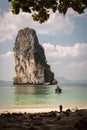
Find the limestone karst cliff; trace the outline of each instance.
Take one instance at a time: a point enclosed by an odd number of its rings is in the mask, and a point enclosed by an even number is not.
[[[15,65],[16,77],[13,78],[13,83],[16,84],[41,84],[48,83],[48,81],[51,85],[52,84],[56,83],[56,80],[54,78],[54,74],[51,70],[49,65],[47,63],[43,47],[39,44],[37,36],[35,30],[28,28],[26,28],[22,29],[18,32],[15,42],[13,50],[14,51]]]

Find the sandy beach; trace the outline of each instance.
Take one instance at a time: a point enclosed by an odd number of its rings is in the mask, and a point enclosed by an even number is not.
[[[43,108],[45,109],[13,109],[9,109],[9,111],[5,110],[5,108],[2,112],[0,109],[0,130],[2,129],[5,130],[46,130],[44,129],[49,130],[87,130],[87,109],[80,109],[78,110],[77,108],[70,110],[72,109],[68,109],[65,111],[59,112],[59,110],[51,109]]]
[[[26,113],[24,112],[29,113],[39,113],[46,112],[55,111],[59,111],[59,108],[1,108],[0,111],[0,113],[9,113],[7,112],[12,113]],[[64,112],[67,108],[63,108]]]
[[[26,113],[24,112],[29,113],[38,113],[41,112],[39,113],[44,112],[57,111],[58,111],[58,108],[6,108],[8,109],[4,108],[4,109],[0,109],[0,113],[9,113],[7,112],[12,113]]]
[[[0,108],[0,113],[9,113],[7,112],[12,113],[26,113],[24,112],[29,113],[39,113],[46,112],[55,111],[59,111],[59,107],[53,108],[22,108],[18,107],[20,108]],[[79,108],[76,107],[69,107],[71,109],[69,110],[74,111]],[[63,111],[65,111],[69,108],[68,107],[64,107],[63,106]],[[83,107],[85,108],[81,107],[78,109],[87,109],[87,107]]]

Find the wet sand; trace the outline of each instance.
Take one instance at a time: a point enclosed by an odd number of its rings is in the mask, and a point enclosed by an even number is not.
[[[65,110],[67,111],[60,112],[56,111],[44,112],[28,113],[28,112],[23,113],[19,112],[11,113],[9,112],[5,113],[1,113],[0,116],[0,130],[87,130],[87,109],[79,109],[79,110],[77,109],[73,111],[72,111],[69,109]]]

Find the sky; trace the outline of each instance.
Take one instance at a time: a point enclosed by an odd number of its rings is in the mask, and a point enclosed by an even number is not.
[[[85,13],[80,15],[72,10],[70,8],[65,16],[61,14],[57,13],[54,13],[50,12],[51,15],[49,20],[46,22],[42,24],[33,21],[31,15],[27,13],[21,13],[18,15],[13,15],[10,10],[10,3],[8,3],[8,0],[3,0],[0,4],[0,80],[4,80],[8,81],[13,80],[13,77],[15,77],[15,65],[13,49],[16,37],[19,30],[25,27],[29,27],[35,29],[39,40],[39,43],[43,45],[48,63],[49,64],[51,65],[51,69],[54,73],[55,74],[55,78],[62,77],[69,80],[87,80],[87,10],[85,10]]]

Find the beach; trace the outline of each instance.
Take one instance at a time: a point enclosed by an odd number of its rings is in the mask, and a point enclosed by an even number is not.
[[[55,107],[57,108],[0,108],[0,113],[6,113],[4,114],[9,113],[40,113],[54,111],[60,111],[59,107]],[[75,107],[70,107],[72,108],[69,108],[71,111],[73,111],[77,110],[79,108]],[[66,107],[63,107],[63,111],[66,111],[68,108]],[[79,109],[85,109],[86,111],[87,107],[82,107],[80,108]]]
[[[4,113],[6,112],[4,112],[0,114],[0,130],[2,129],[7,130],[87,130],[87,109],[79,109],[79,110],[76,108],[72,110],[68,109],[65,111],[59,112],[61,111],[51,111],[51,109],[49,109],[49,111],[46,109],[45,108],[43,112],[38,109],[39,110],[35,112],[35,109],[31,109],[31,112],[30,110],[25,112],[23,109],[19,112],[18,111],[12,112],[13,111],[9,112]]]

